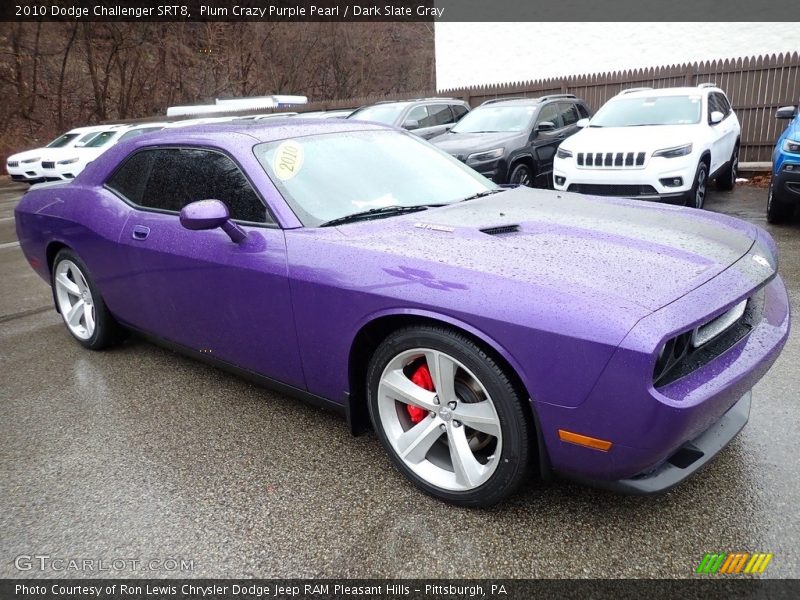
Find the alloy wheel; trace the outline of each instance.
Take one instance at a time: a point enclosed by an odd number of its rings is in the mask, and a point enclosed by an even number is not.
[[[446,353],[428,348],[417,348],[402,352],[389,361],[381,376],[378,388],[378,409],[381,425],[391,447],[408,468],[429,484],[444,490],[457,491],[473,490],[486,482],[496,470],[502,452],[502,435],[500,421],[493,402],[482,383],[460,362]]]
[[[56,296],[60,312],[67,326],[76,337],[83,340],[89,340],[94,333],[96,325],[94,300],[90,289],[85,277],[77,265],[70,260],[64,259],[57,264],[55,274]]]
[[[695,196],[695,208],[702,208],[704,204],[704,201],[706,193],[706,185],[707,175],[705,169],[701,168],[698,172],[697,176],[697,180]]]

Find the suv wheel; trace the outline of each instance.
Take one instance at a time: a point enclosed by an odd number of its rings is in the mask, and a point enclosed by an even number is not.
[[[705,162],[701,161],[698,166],[692,187],[686,202],[686,205],[694,208],[701,209],[704,207],[705,198],[707,189],[708,171],[708,167]]]
[[[736,182],[738,170],[738,156],[739,148],[738,144],[734,149],[728,165],[722,173],[716,178],[716,189],[724,191],[730,191],[734,189]]]
[[[782,203],[774,198],[773,184],[771,181],[770,184],[768,193],[767,214],[767,222],[774,224],[784,223],[792,217],[794,212],[794,206]]]
[[[516,184],[532,188],[533,182],[531,170],[527,165],[520,163],[515,166],[512,170],[509,179],[509,184]]]

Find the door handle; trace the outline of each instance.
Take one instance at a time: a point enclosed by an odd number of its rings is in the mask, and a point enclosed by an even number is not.
[[[139,225],[134,225],[132,232],[132,238],[140,241],[145,240],[148,236],[150,232],[150,228],[145,226]]]

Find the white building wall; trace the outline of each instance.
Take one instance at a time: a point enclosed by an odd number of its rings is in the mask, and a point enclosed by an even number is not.
[[[772,53],[800,51],[800,35],[796,23],[469,23],[437,22],[435,26],[437,88],[441,90],[491,83],[500,83],[674,64],[703,60],[743,57]]]

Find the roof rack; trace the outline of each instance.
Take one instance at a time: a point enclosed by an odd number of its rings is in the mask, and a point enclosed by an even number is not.
[[[530,98],[523,96],[515,96],[513,97],[503,97],[491,99],[484,101],[480,106],[491,104],[504,101],[515,100],[531,100],[538,101],[538,98]]]
[[[648,90],[652,90],[653,88],[649,86],[645,86],[643,87],[638,87],[630,88],[623,90],[619,93],[621,95],[636,92]]]
[[[698,88],[716,88],[717,86],[718,85],[714,82],[705,82],[697,85]]]
[[[575,94],[565,93],[560,93],[558,94],[550,94],[545,96],[539,97],[539,101],[541,102],[553,99],[570,98],[576,98]]]

